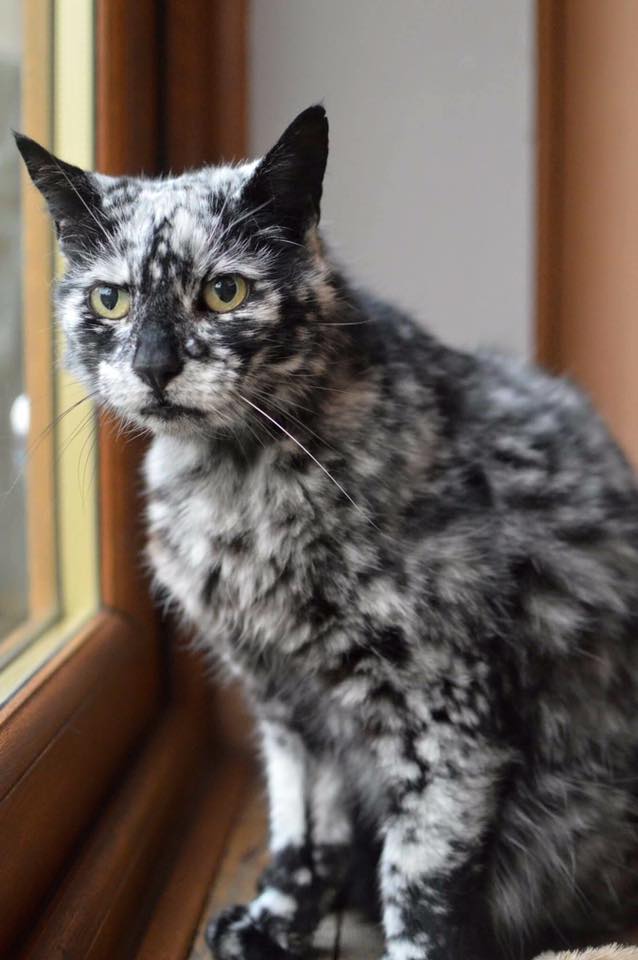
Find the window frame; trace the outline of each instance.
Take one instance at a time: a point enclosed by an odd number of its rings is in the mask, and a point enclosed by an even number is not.
[[[23,311],[25,388],[32,403],[25,474],[29,601],[26,619],[0,644],[0,704],[6,703],[100,608],[95,442],[96,414],[85,390],[66,372],[61,363],[64,347],[61,333],[52,322],[51,292],[54,276],[62,270],[62,259],[53,242],[53,228],[41,197],[22,168],[22,196],[24,214],[24,307]],[[84,167],[93,167],[95,118],[93,87],[94,35],[93,0],[28,0],[22,19],[24,50],[22,69],[22,128],[55,152]]]
[[[0,755],[3,759],[0,782],[0,833],[3,851],[3,869],[0,873],[0,954],[6,955],[37,912],[64,867],[76,843],[93,819],[166,699],[165,659],[160,633],[139,560],[137,519],[141,514],[138,474],[141,447],[129,448],[109,427],[101,424],[99,440],[100,469],[99,486],[100,582],[101,604],[0,708]],[[30,84],[33,90],[51,68],[51,32],[37,27],[52,16],[52,0],[29,0],[25,10],[25,29],[31,32],[26,47],[35,47],[28,69],[39,71]],[[25,194],[29,216],[40,220],[33,257],[51,261],[51,227],[42,228],[42,202],[31,186]],[[40,467],[48,463],[47,483],[36,492],[43,516],[52,514],[45,499],[55,496],[55,481],[49,466],[55,460],[50,435],[33,451]],[[48,142],[51,128],[50,107],[26,97],[28,131]],[[27,298],[39,298],[32,325],[40,326],[50,312],[50,290],[37,289],[29,272]],[[27,367],[43,377],[52,398],[54,389],[52,370],[53,342]],[[35,485],[42,482],[42,474],[32,459],[29,472]],[[35,349],[35,339],[27,327],[26,350]],[[98,48],[103,45],[99,28],[95,33]],[[48,563],[52,563],[53,547],[48,548]],[[25,633],[36,625],[32,620],[24,628]],[[36,510],[28,511],[37,523]]]
[[[28,397],[37,396],[39,402],[31,404],[28,444],[29,468],[25,473],[26,495],[26,546],[28,579],[28,614],[26,620],[16,625],[0,642],[0,671],[17,656],[29,641],[55,619],[58,607],[54,511],[49,506],[55,501],[54,454],[54,434],[50,426],[53,420],[53,336],[47,321],[50,311],[50,276],[42,266],[51,262],[51,229],[40,200],[23,170],[21,180],[21,202],[25,264],[22,276],[24,387]],[[24,128],[46,145],[51,139],[51,97],[41,97],[41,91],[49,85],[52,74],[52,0],[26,0],[23,17],[24,42],[22,112]]]
[[[587,0],[580,2],[537,0],[537,261],[537,360],[555,372],[568,375],[585,389],[633,465],[638,467],[638,433],[635,420],[638,392],[635,364],[638,353],[638,328],[635,317],[638,289],[635,267],[635,239],[638,232],[638,206],[634,171],[638,136],[635,101],[638,67],[634,53],[636,38],[636,12],[633,3],[600,4]]]
[[[142,902],[165,896],[172,902],[171,938],[182,950],[196,925],[206,891],[204,880],[212,874],[247,776],[245,762],[238,752],[226,759],[226,731],[242,725],[239,708],[229,699],[210,695],[198,657],[170,645],[171,629],[155,612],[139,558],[144,535],[140,469],[145,444],[125,442],[108,416],[99,415],[99,457],[100,609],[0,710],[0,835],[3,847],[3,869],[0,873],[0,954],[26,951],[31,958],[66,952],[88,959],[118,955],[137,928],[143,954]],[[137,0],[96,0],[96,168],[108,173],[148,172],[241,155],[245,152],[246,81],[245,72],[246,0]],[[196,854],[199,862],[189,875],[201,877],[202,887],[191,886],[186,905],[171,897],[178,864]],[[212,98],[228,121],[226,127],[203,123]],[[181,851],[179,840],[188,810],[195,833]],[[177,92],[177,70],[189,62],[192,66]],[[196,836],[215,837],[204,857]],[[205,827],[212,808],[219,811],[216,828]],[[43,9],[39,0],[27,0],[34,18]],[[219,36],[229,40],[220,57]],[[121,828],[121,844],[110,842]]]

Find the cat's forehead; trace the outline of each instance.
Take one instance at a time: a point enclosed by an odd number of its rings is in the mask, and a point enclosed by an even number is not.
[[[134,281],[143,273],[158,275],[174,274],[185,264],[206,269],[214,264],[210,262],[222,254],[221,242],[241,200],[241,189],[255,167],[255,163],[238,166],[209,167],[172,177],[155,178],[131,177],[98,177],[104,212],[114,225],[121,280]]]
[[[256,161],[236,166],[211,166],[173,176],[150,178],[141,176],[133,177],[113,177],[96,174],[102,197],[102,206],[106,213],[122,218],[144,215],[151,217],[159,211],[167,213],[180,207],[197,212],[203,204],[214,208],[222,198],[238,193],[256,166]]]

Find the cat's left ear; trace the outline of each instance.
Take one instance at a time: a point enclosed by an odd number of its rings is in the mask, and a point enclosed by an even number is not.
[[[81,255],[105,230],[101,208],[101,197],[94,177],[81,169],[58,158],[31,138],[19,133],[14,133],[16,144],[33,182],[43,196],[55,225],[62,250],[68,256]]]
[[[328,154],[328,121],[323,106],[317,105],[308,108],[296,117],[277,142],[259,163],[242,192],[242,199],[253,206],[257,215],[286,227],[301,237],[310,225],[319,221],[323,182]]]

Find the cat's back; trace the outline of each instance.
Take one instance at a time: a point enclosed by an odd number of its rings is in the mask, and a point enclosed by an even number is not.
[[[561,494],[573,503],[620,497],[627,505],[638,500],[635,473],[586,395],[566,379],[553,376],[519,359],[489,351],[470,352],[451,348],[418,326],[409,316],[378,300],[367,297],[362,301],[371,326],[364,328],[365,346],[379,367],[385,367],[395,385],[414,384],[418,410],[412,411],[412,416],[424,411],[437,423],[439,454],[452,468],[471,462],[485,470],[508,501],[550,506]],[[398,402],[405,404],[405,394],[397,390]],[[402,415],[411,416],[406,406]]]
[[[528,498],[537,494],[551,502],[561,491],[579,500],[593,498],[605,491],[636,497],[636,478],[634,472],[589,400],[576,386],[564,379],[552,376],[524,362],[496,354],[480,353],[473,356],[473,372],[467,379],[464,390],[464,405],[467,434],[495,461],[511,468],[510,473],[522,472],[529,487]],[[531,475],[535,469],[544,485],[535,489]]]
[[[588,399],[571,384],[512,358],[486,353],[473,354],[448,348],[404,318],[375,308],[373,314],[395,392],[388,402],[401,409],[394,420],[413,418],[415,438],[424,416],[435,424],[433,453],[422,472],[404,477],[405,485],[393,478],[394,500],[401,498],[402,509],[396,513],[398,538],[422,575],[428,602],[455,603],[461,625],[452,638],[479,632],[502,636],[509,646],[515,636],[517,650],[552,656],[617,642],[619,659],[637,634],[634,614],[638,566],[638,494],[635,473]],[[406,432],[394,431],[405,448]]]
[[[630,524],[638,523],[638,491],[635,473],[586,395],[565,379],[552,376],[519,359],[490,352],[468,352],[449,347],[420,327],[409,316],[378,300],[364,296],[362,306],[369,323],[353,333],[353,346],[370,356],[372,366],[382,370],[391,387],[379,404],[391,411],[389,432],[404,437],[411,418],[415,436],[426,418],[434,425],[434,449],[430,458],[438,482],[443,475],[448,498],[458,495],[469,509],[480,509],[485,519],[493,506],[500,515],[508,510],[547,517],[563,509],[568,512],[581,511],[582,521],[626,520]]]

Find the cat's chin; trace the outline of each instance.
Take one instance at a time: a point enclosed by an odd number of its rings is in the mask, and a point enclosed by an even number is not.
[[[203,411],[194,408],[172,403],[160,402],[145,405],[140,412],[143,416],[155,418],[159,420],[168,422],[183,417],[187,417],[197,419],[202,419],[205,415]]]
[[[201,430],[206,414],[201,410],[176,404],[160,403],[154,403],[145,406],[139,411],[137,418],[145,427],[156,433],[181,433]]]

